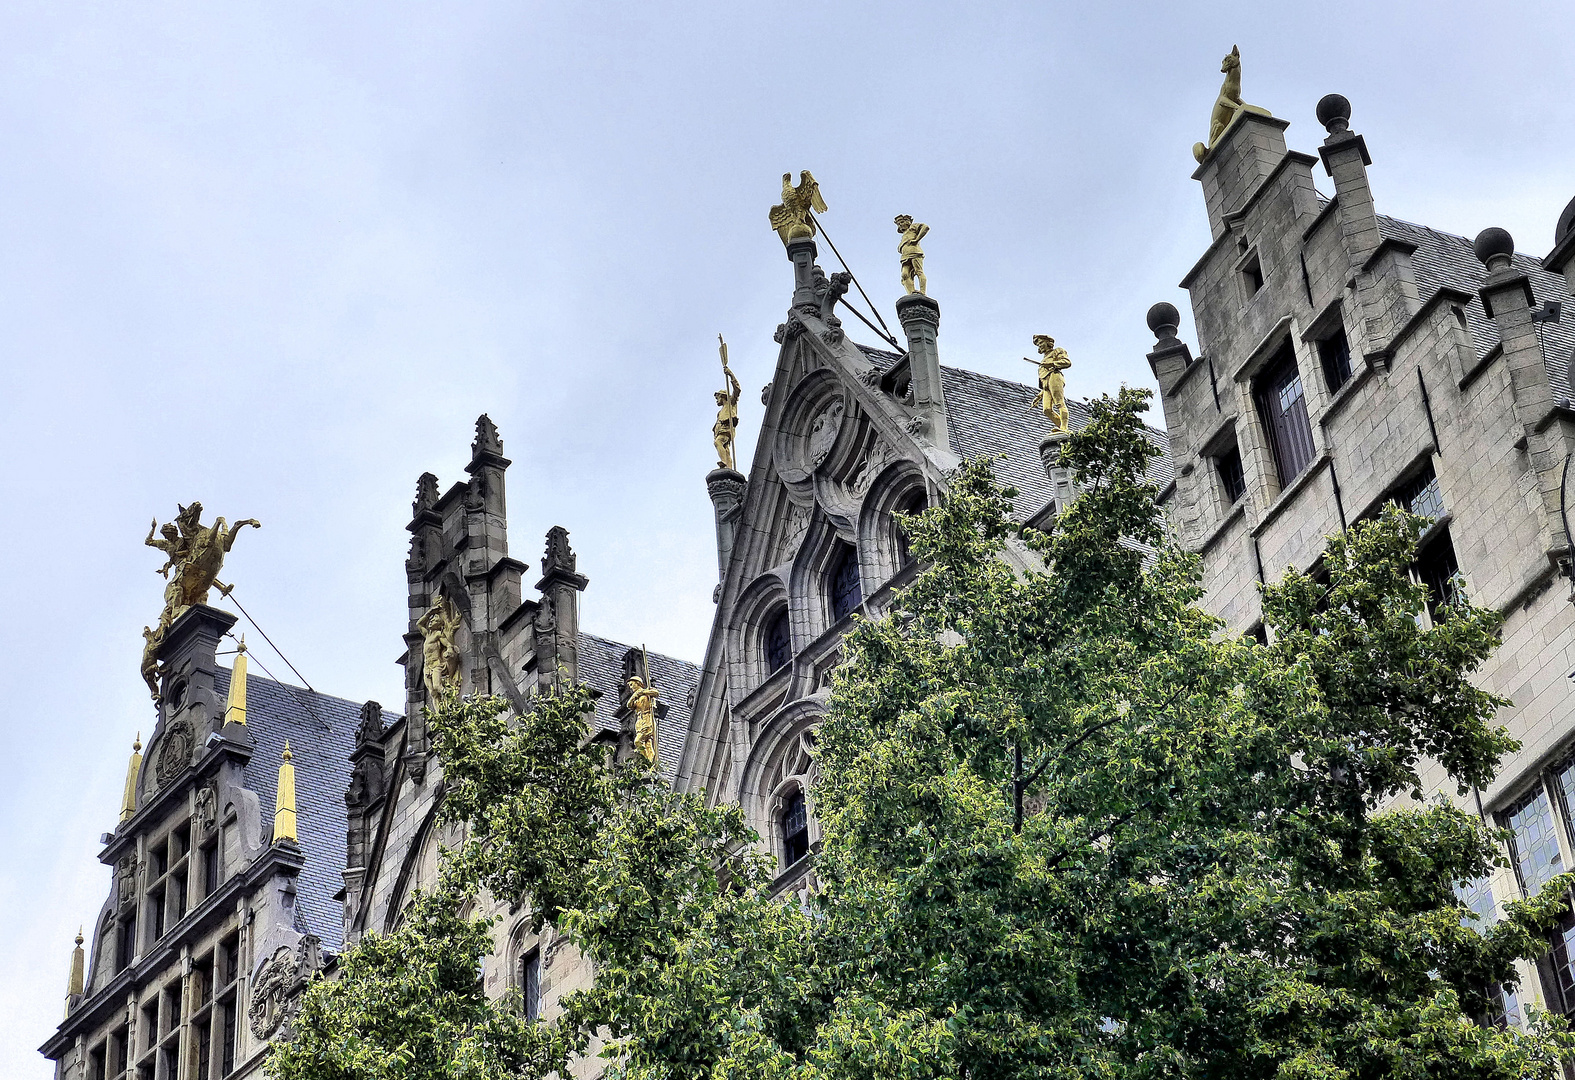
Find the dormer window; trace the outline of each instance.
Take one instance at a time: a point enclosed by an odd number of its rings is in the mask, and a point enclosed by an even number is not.
[[[860,574],[857,552],[852,546],[844,543],[839,545],[831,563],[829,579],[832,622],[840,620],[856,609],[862,601]]]
[[[1268,364],[1256,381],[1254,396],[1267,434],[1281,488],[1287,487],[1311,462],[1315,454],[1303,385],[1293,348],[1288,341]]]
[[[768,673],[773,673],[784,667],[790,662],[792,653],[790,623],[787,609],[783,607],[771,615],[765,629],[764,640],[765,659]]]
[[[1227,507],[1232,506],[1246,493],[1246,483],[1243,465],[1238,446],[1232,443],[1228,448],[1214,456],[1214,461],[1224,495],[1224,502]]]

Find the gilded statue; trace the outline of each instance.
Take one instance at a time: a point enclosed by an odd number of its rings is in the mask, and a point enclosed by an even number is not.
[[[735,443],[739,420],[738,404],[741,394],[741,386],[728,365],[727,345],[719,333],[720,352],[723,372],[727,383],[726,389],[714,392],[714,397],[719,410],[713,428],[714,445],[718,456],[718,469],[736,469]]]
[[[417,622],[415,628],[422,636],[423,674],[426,686],[434,701],[455,691],[459,683],[460,660],[455,637],[463,619],[457,609],[440,593],[430,608]]]
[[[223,517],[216,518],[211,526],[201,525],[202,503],[194,502],[188,506],[181,506],[175,521],[160,528],[155,518],[144,544],[166,553],[166,563],[157,571],[170,580],[165,592],[165,607],[160,619],[160,630],[166,628],[190,606],[206,603],[211,589],[216,587],[226,596],[232,588],[217,580],[225,556],[232,548],[237,535],[244,526],[261,527],[256,519],[245,519],[228,526]]]
[[[813,213],[825,213],[828,208],[822,197],[817,183],[809,171],[805,170],[800,173],[800,183],[795,187],[792,183],[791,173],[784,173],[782,184],[782,203],[772,207],[769,214],[770,226],[777,231],[784,244],[796,239],[813,237],[817,231]]]
[[[145,645],[142,655],[140,670],[141,674],[149,688],[154,701],[158,703],[161,699],[159,687],[159,669],[157,653],[162,643],[164,632],[164,626],[162,622],[158,628],[143,627],[142,634],[145,640]]]
[[[915,222],[910,215],[900,214],[893,220],[900,234],[899,253],[901,265],[901,280],[907,294],[917,292],[924,295],[928,289],[923,267],[924,254],[919,242],[929,233],[929,225]]]
[[[655,711],[659,691],[652,687],[648,687],[638,674],[629,678],[627,685],[630,692],[627,706],[635,718],[634,747],[652,765],[656,765],[657,757]]]
[[[1065,349],[1056,346],[1054,339],[1048,335],[1038,334],[1031,339],[1041,355],[1038,361],[1024,358],[1026,362],[1038,365],[1038,383],[1040,391],[1037,401],[1047,418],[1058,431],[1064,433],[1069,432],[1069,414],[1065,398],[1065,380],[1064,371],[1070,367],[1071,361]]]
[[[1209,150],[1215,145],[1226,129],[1239,113],[1248,112],[1266,116],[1271,115],[1268,110],[1244,103],[1241,98],[1241,78],[1239,49],[1233,45],[1232,51],[1224,57],[1220,71],[1226,75],[1212,112],[1208,143],[1195,143],[1193,150],[1195,159],[1201,163]]]

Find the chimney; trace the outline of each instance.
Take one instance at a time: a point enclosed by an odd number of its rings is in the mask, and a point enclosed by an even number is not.
[[[899,298],[894,305],[908,341],[909,371],[920,433],[937,449],[950,452],[951,446],[942,385],[937,343],[939,305],[933,298],[921,293],[910,293]]]

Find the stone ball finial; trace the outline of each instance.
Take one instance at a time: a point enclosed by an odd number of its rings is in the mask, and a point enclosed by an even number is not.
[[[1347,98],[1339,94],[1327,94],[1320,99],[1316,106],[1316,118],[1330,134],[1335,134],[1348,130],[1351,113],[1351,104]]]
[[[1563,241],[1575,228],[1575,198],[1572,198],[1561,213],[1557,223],[1555,235],[1555,245]]]
[[[1174,305],[1167,302],[1160,302],[1155,304],[1148,310],[1146,318],[1147,325],[1160,341],[1175,337],[1180,324],[1180,313]]]
[[[1478,234],[1473,245],[1474,254],[1491,271],[1507,265],[1515,249],[1513,238],[1507,230],[1496,227],[1489,227]]]

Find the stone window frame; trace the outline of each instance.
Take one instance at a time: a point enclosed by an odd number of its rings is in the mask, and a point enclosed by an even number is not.
[[[1295,319],[1287,314],[1264,336],[1237,367],[1231,377],[1237,392],[1236,429],[1248,492],[1262,492],[1261,508],[1269,507],[1328,452],[1320,419],[1330,403],[1320,378],[1309,379],[1308,372],[1314,370],[1317,360],[1309,343],[1303,340]],[[1302,382],[1313,451],[1310,461],[1289,483],[1282,485],[1265,423],[1257,402],[1258,382],[1266,367],[1288,350],[1293,359]]]
[[[731,655],[740,658],[743,678],[740,689],[745,695],[757,688],[778,672],[770,669],[766,659],[765,636],[772,619],[785,611],[788,615],[789,643],[790,656],[786,668],[790,670],[804,640],[795,622],[789,588],[778,572],[768,571],[757,578],[745,589],[734,606]]]
[[[855,565],[859,566],[861,603],[873,592],[864,576],[857,535],[845,534],[817,507],[790,573],[788,587],[794,639],[801,653],[834,627],[840,620],[833,618],[830,590],[830,576],[844,545],[853,548]]]
[[[814,741],[814,734],[824,716],[824,697],[804,697],[787,703],[763,721],[742,772],[737,799],[748,820],[761,838],[764,848],[780,863],[784,845],[780,819],[786,801],[795,785],[804,792],[809,831],[809,846],[812,852],[820,841],[819,825],[815,815],[814,787],[818,769],[809,753]]]
[[[892,462],[878,474],[861,504],[857,526],[858,551],[863,585],[875,584],[876,590],[865,589],[865,598],[905,569],[906,563],[901,559],[904,543],[898,533],[895,515],[916,496],[922,496],[927,507],[933,503],[926,478],[919,464],[907,459],[899,459]]]
[[[515,994],[519,1010],[529,1020],[539,1019],[544,998],[543,982],[545,933],[532,933],[529,923],[529,914],[519,917],[510,935],[508,947],[505,954],[507,964],[506,983],[508,990]],[[534,1001],[530,1000],[526,979],[527,963],[532,958],[536,959]]]

